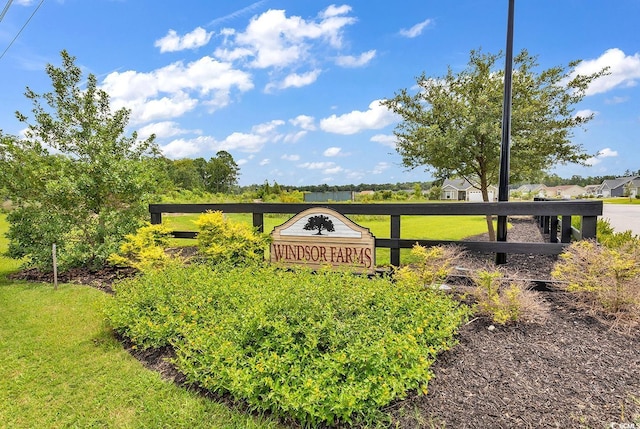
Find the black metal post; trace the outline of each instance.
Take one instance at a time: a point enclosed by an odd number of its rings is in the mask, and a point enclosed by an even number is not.
[[[502,130],[498,198],[499,201],[509,201],[509,181],[511,118],[512,82],[513,54],[514,0],[509,0],[506,50],[505,61],[504,88]],[[497,227],[497,241],[507,241],[507,216],[498,216]],[[496,253],[496,264],[506,264],[506,253]]]

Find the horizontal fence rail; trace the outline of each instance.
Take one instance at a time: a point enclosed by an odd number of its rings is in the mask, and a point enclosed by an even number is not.
[[[443,244],[456,244],[471,250],[492,253],[560,254],[571,240],[571,216],[581,216],[581,238],[596,238],[597,217],[602,215],[602,201],[575,200],[571,201],[498,202],[480,203],[399,203],[363,204],[317,203],[231,203],[209,204],[149,204],[149,210],[152,224],[161,224],[163,213],[204,213],[208,211],[221,211],[225,213],[252,213],[254,227],[264,233],[264,214],[295,214],[313,207],[324,207],[332,209],[344,215],[390,215],[390,231],[389,238],[376,238],[375,243],[376,248],[389,248],[391,265],[400,266],[400,248],[410,248],[417,243],[424,246],[431,246]],[[466,241],[450,241],[400,238],[401,216],[428,216],[439,215],[462,216],[468,215],[503,216],[535,216],[543,230],[550,235],[550,243],[490,242]],[[174,231],[173,236],[177,238],[195,238],[197,232],[187,231]],[[558,243],[557,234],[560,225],[561,239]]]

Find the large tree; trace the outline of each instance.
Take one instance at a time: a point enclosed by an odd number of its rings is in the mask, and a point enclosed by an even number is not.
[[[206,169],[207,176],[206,187],[210,192],[221,193],[228,193],[232,191],[233,187],[237,185],[239,170],[238,166],[229,152],[223,150],[217,152],[215,157],[213,157],[207,162]]]
[[[403,89],[382,103],[403,118],[394,131],[397,138],[397,148],[405,166],[410,168],[425,167],[439,178],[463,177],[481,191],[484,201],[488,201],[488,187],[498,182],[500,152],[502,107],[504,78],[502,54],[488,54],[472,50],[467,68],[455,74],[450,67],[444,77],[427,77],[425,73],[417,78],[418,91]],[[607,72],[603,70],[586,76],[574,74],[579,61],[572,62],[566,67],[555,67],[539,72],[536,58],[524,50],[515,57],[513,66],[510,169],[511,181],[527,180],[559,163],[583,163],[589,156],[580,144],[573,142],[573,130],[584,125],[593,118],[593,114],[579,116],[574,114],[574,108],[584,97],[591,82]],[[495,239],[493,224],[488,217],[488,227],[491,240]]]
[[[33,106],[30,116],[16,111],[17,118],[27,125],[24,138],[0,135],[0,178],[8,196],[17,207],[9,216],[10,254],[15,257],[28,257],[33,264],[45,268],[51,266],[51,244],[56,243],[60,253],[59,258],[63,266],[100,265],[114,251],[125,234],[135,231],[147,215],[146,203],[157,188],[159,170],[156,166],[157,149],[153,136],[141,141],[134,132],[129,136],[125,134],[130,112],[125,109],[111,111],[108,94],[98,87],[96,77],[90,73],[85,79],[73,56],[62,50],[62,66],[47,65],[46,70],[54,89],[50,92],[39,94],[28,88],[25,94]]]

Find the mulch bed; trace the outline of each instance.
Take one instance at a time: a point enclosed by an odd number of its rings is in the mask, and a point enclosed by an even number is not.
[[[489,320],[482,318],[473,319],[459,331],[459,345],[441,355],[433,366],[435,377],[430,381],[428,395],[410,394],[408,398],[391,404],[386,410],[392,415],[392,427],[409,428],[438,427],[463,428],[578,428],[625,427],[617,424],[635,422],[640,429],[640,334],[636,328],[627,330],[615,329],[605,319],[594,317],[578,307],[575,298],[552,285],[540,294],[550,307],[550,314],[543,324],[518,324],[494,327]],[[550,272],[556,257],[533,255],[508,255],[507,263],[500,268],[511,276],[523,279],[551,280]],[[143,351],[133,350],[124,342],[126,348],[146,366],[159,372],[166,378],[182,385],[184,379],[167,360],[172,350]],[[545,239],[531,219],[514,218],[508,234],[508,241],[535,242]],[[106,270],[102,272],[72,274],[70,281],[89,284],[109,291],[112,280],[132,273]],[[492,266],[494,255],[468,253],[461,265],[464,270]],[[42,281],[52,281],[24,272],[13,277]],[[476,241],[487,238],[480,236],[469,238]]]

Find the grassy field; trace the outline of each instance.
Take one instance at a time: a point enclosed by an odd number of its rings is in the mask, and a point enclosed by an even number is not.
[[[402,216],[401,221],[401,237],[413,239],[456,240],[486,232],[487,228],[485,216],[457,216],[453,218],[449,216]],[[380,215],[376,216],[354,215],[356,216],[347,216],[362,226],[369,228],[373,235],[380,238],[388,238],[390,234],[390,221],[389,216]],[[200,214],[176,214],[163,216],[163,223],[174,230],[185,231],[196,231],[194,222]],[[288,220],[293,215],[277,215],[265,215],[264,220],[265,224],[264,231],[269,233],[277,226]],[[389,249],[376,249],[376,264],[384,265],[389,263],[390,253]],[[229,219],[252,224],[252,214],[228,214]],[[195,241],[188,239],[173,239],[172,246],[186,246],[195,245]],[[405,263],[409,253],[409,249],[401,249],[401,263]]]
[[[640,204],[640,199],[636,198],[622,197],[618,197],[614,198],[606,198],[601,200],[606,204]]]
[[[9,281],[5,276],[18,268],[19,262],[0,256],[0,405],[0,427],[23,428],[100,427],[136,428],[142,427],[191,428],[276,428],[278,424],[267,418],[256,417],[233,410],[162,380],[157,373],[146,369],[126,352],[113,337],[105,322],[102,306],[112,297],[89,287],[64,284],[55,292],[51,285]],[[0,215],[0,252],[6,251],[6,240],[4,236],[7,226],[4,215]]]

